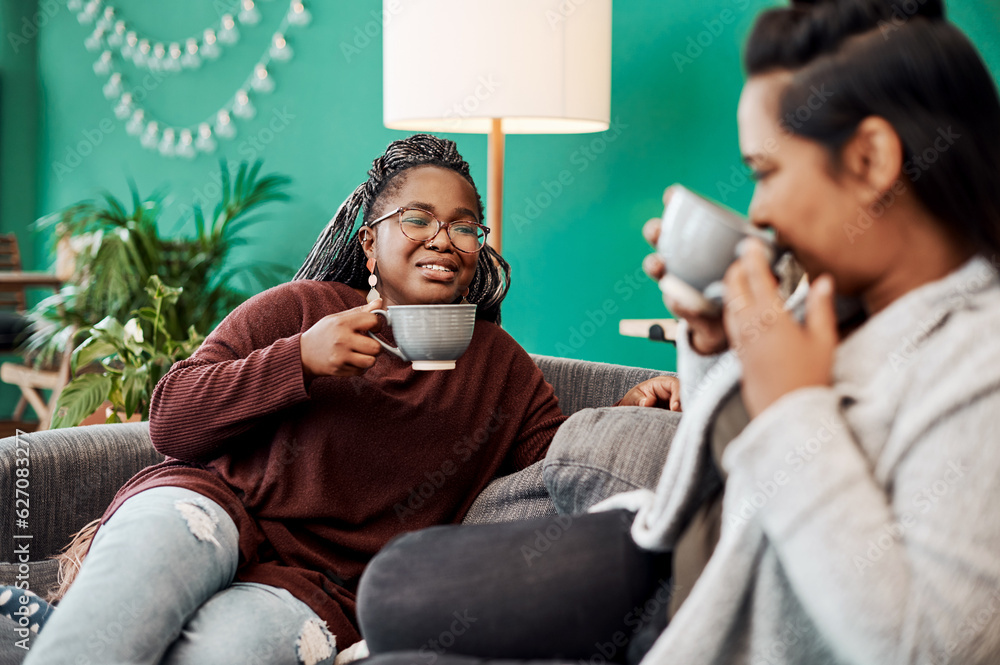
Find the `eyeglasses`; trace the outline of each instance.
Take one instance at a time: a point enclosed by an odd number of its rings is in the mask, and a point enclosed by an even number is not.
[[[400,207],[368,223],[369,228],[395,215],[399,216],[400,229],[407,238],[416,242],[425,242],[437,236],[443,226],[453,246],[458,250],[465,253],[476,253],[482,248],[490,229],[484,225],[470,220],[458,220],[450,222],[442,222],[429,212],[418,208],[406,208]]]

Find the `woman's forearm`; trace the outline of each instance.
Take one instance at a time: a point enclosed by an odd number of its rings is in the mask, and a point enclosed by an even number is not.
[[[229,440],[253,428],[261,418],[308,399],[299,348],[300,334],[274,341],[270,346],[252,351],[244,358],[209,361],[207,352],[178,363],[156,386],[150,407],[150,436],[155,449],[166,455],[187,461],[203,461],[220,454]]]

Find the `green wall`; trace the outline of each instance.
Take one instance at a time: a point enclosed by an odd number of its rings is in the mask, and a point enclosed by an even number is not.
[[[37,60],[38,34],[48,23],[49,16],[56,14],[57,4],[51,3],[51,14],[42,15],[36,0],[1,0],[0,5],[0,33],[5,37],[0,45],[0,231],[18,233],[23,261],[29,265],[34,263],[33,247],[24,234],[40,207],[36,197],[38,177],[46,177],[39,170],[37,159],[38,143],[39,102]]]
[[[37,61],[38,34],[58,10],[58,5],[51,3],[47,14],[41,14],[36,0],[0,0],[0,35],[4,35],[0,47],[0,233],[17,233],[23,264],[30,267],[37,263],[28,226],[35,218],[40,208],[37,200],[39,99]],[[20,394],[16,386],[0,383],[0,419],[6,418]],[[0,362],[20,360],[16,355],[0,354]],[[37,292],[30,292],[29,297],[37,300]]]
[[[617,319],[663,316],[658,289],[641,275],[640,260],[647,250],[639,232],[645,220],[660,213],[662,188],[676,180],[709,193],[728,180],[739,161],[734,113],[742,81],[739,49],[757,11],[773,3],[756,0],[616,0],[613,15],[612,130],[598,135],[516,136],[508,137],[505,194],[505,255],[513,266],[514,284],[504,310],[505,327],[531,352],[671,369],[675,362],[671,347],[618,336]],[[218,153],[231,159],[265,157],[265,168],[293,176],[293,203],[273,208],[274,222],[257,226],[246,255],[297,267],[322,228],[388,142],[404,135],[381,126],[381,0],[312,1],[313,25],[287,32],[296,58],[272,68],[278,87],[271,96],[257,97],[258,117],[239,123],[240,135]],[[107,189],[120,196],[127,192],[126,178],[132,176],[144,193],[167,183],[173,193],[168,230],[193,198],[212,193],[216,158],[201,156],[191,163],[144,150],[114,117],[91,67],[96,55],[82,48],[87,31],[61,3],[37,39],[38,155],[30,155],[36,85],[23,74],[33,71],[33,55],[3,56],[4,84],[17,75],[23,88],[15,103],[4,89],[1,227],[24,230],[25,209],[45,213]],[[259,26],[243,28],[241,42],[216,62],[193,73],[168,78],[149,92],[146,107],[177,126],[201,121],[230,97],[264,49],[287,3],[258,2],[263,18]],[[236,3],[180,1],[158,3],[118,0],[122,15],[149,33],[168,39],[190,35],[217,20],[216,7]],[[977,44],[995,75],[1000,71],[1000,4],[957,0],[949,6],[951,16]],[[451,135],[485,190],[486,138],[478,135]],[[3,0],[4,33],[38,9],[26,0]],[[476,35],[423,38],[434,48],[456,48]],[[745,210],[753,188],[746,182],[728,197],[728,204]],[[34,267],[45,267],[49,256],[46,238],[35,238]],[[9,146],[12,125],[18,125],[17,147]],[[678,66],[675,53],[687,53],[692,59]],[[83,151],[79,165],[62,172]]]

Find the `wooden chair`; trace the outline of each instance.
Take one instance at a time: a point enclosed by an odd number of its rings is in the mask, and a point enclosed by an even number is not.
[[[14,410],[13,417],[15,421],[19,421],[23,415],[26,405],[30,403],[38,417],[37,431],[48,429],[54,413],[54,408],[61,392],[70,380],[70,365],[73,349],[72,343],[68,341],[66,350],[62,354],[58,368],[52,370],[40,369],[14,362],[5,362],[0,365],[0,381],[18,386],[22,394]],[[41,390],[50,390],[51,394],[46,402]]]
[[[12,233],[0,234],[0,271],[19,272],[23,269],[16,235]],[[25,289],[22,285],[12,287],[0,287],[0,311],[11,311],[19,313],[23,312],[27,309]]]
[[[0,365],[0,381],[18,386],[22,394],[14,410],[13,419],[19,422],[27,405],[31,404],[39,419],[37,430],[47,429],[52,420],[53,410],[60,393],[70,379],[70,361],[73,348],[69,343],[56,368],[37,369],[31,366],[15,362],[6,362]],[[0,285],[0,316],[19,318],[27,310],[25,284],[4,284]],[[0,271],[22,272],[22,265],[16,235],[11,234],[0,234]],[[51,395],[46,402],[41,390],[51,390]],[[8,348],[4,351],[13,351],[15,348]]]

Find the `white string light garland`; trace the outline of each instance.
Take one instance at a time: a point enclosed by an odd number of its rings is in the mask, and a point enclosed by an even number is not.
[[[129,61],[138,68],[157,73],[175,73],[199,68],[204,61],[217,59],[222,53],[221,45],[231,46],[241,38],[236,22],[249,27],[259,23],[261,16],[253,0],[238,0],[234,5],[234,13],[223,14],[218,24],[182,41],[166,43],[143,36],[131,28],[114,7],[99,0],[67,0],[67,7],[76,13],[80,24],[95,24],[94,31],[85,39],[85,49],[102,52],[92,68],[98,76],[108,77],[102,91],[107,99],[116,101],[114,112],[118,119],[126,121],[127,134],[139,137],[140,145],[149,149],[157,149],[163,156],[193,159],[198,152],[211,153],[217,149],[217,139],[232,139],[237,132],[232,118],[250,119],[257,113],[249,93],[266,94],[274,90],[273,77],[267,67],[273,61],[286,62],[292,58],[294,52],[284,36],[289,26],[304,27],[310,23],[311,15],[302,0],[292,0],[266,51],[247,78],[228,102],[205,121],[189,127],[170,126],[155,120],[137,101],[134,94],[126,89],[117,61]]]

